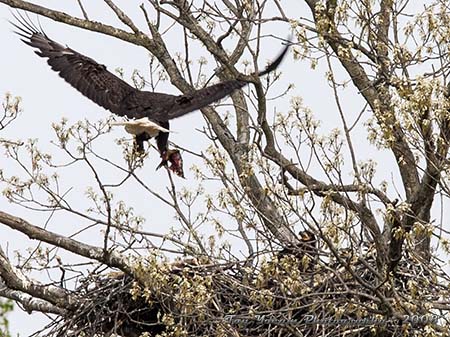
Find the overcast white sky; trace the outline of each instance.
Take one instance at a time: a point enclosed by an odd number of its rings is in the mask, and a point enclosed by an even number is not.
[[[109,115],[109,113],[88,100],[58,77],[41,58],[37,57],[12,31],[12,27],[8,22],[12,17],[7,6],[0,4],[0,39],[2,43],[0,93],[10,92],[23,98],[23,112],[18,120],[0,136],[4,138],[38,138],[43,148],[54,149],[50,144],[50,140],[54,139],[51,123],[60,120],[63,116],[74,122],[86,118],[96,121]],[[113,70],[117,67],[123,67],[127,80],[134,69],[138,69],[145,73],[148,71],[148,51],[109,37],[56,23],[42,18],[41,23],[48,35],[53,39],[97,60]],[[340,125],[336,112],[330,88],[325,83],[323,71],[312,71],[307,63],[294,62],[291,57],[281,65],[284,74],[283,83],[295,83],[296,89],[290,94],[302,96],[317,118],[323,120],[323,128],[327,130]],[[140,198],[140,190],[134,190],[125,198],[136,208],[137,212],[147,217],[146,229],[163,233],[171,226],[176,226],[172,211],[154,198]],[[195,129],[205,126],[202,115],[198,112],[171,122],[171,129],[177,133],[171,134],[171,140],[199,153],[208,143]],[[165,188],[169,184],[166,173],[161,170],[155,173],[155,168],[159,161],[157,154],[154,150],[139,175],[158,192],[165,193]],[[38,315],[29,316],[23,313],[14,313],[11,317],[11,327],[13,332],[25,336],[42,327],[42,317]],[[0,228],[1,244],[4,249],[8,248],[10,258],[14,256],[13,252],[36,246],[22,235]],[[93,19],[123,27],[106,6],[101,1],[85,1],[89,15]],[[379,159],[385,164],[393,158],[387,153],[380,153],[371,147],[367,147],[363,130],[354,135],[364,145],[358,149],[358,160],[364,160],[370,158]],[[44,225],[45,216],[30,212],[16,206],[5,203],[5,199],[0,196],[0,205],[1,209],[34,222],[38,225]],[[344,105],[347,116],[357,116],[361,108],[361,100],[353,89],[349,89],[348,94],[344,95]],[[34,1],[55,9],[64,10],[73,15],[81,15],[76,1],[54,1]],[[79,224],[74,220],[60,219],[52,222],[50,229],[62,233],[73,233]],[[194,156],[183,154],[187,180],[176,180],[179,187],[185,186],[189,188],[195,185],[188,169],[194,163],[201,165]],[[118,1],[129,15],[142,24],[142,16],[138,7],[141,1]],[[120,149],[111,141],[102,151],[113,158],[121,158]],[[277,54],[280,46],[273,43],[263,46],[264,57],[268,59]],[[170,51],[177,50],[182,44],[181,35],[173,34],[169,43]],[[298,16],[308,16],[307,8],[301,5],[296,5],[290,9],[299,12]],[[83,173],[73,171],[68,186],[73,180],[77,183],[84,179]],[[289,98],[285,98],[282,102],[276,101],[277,109],[282,111],[288,107]],[[397,177],[397,171],[387,172],[387,165],[384,169],[383,178]],[[118,128],[111,134],[111,140],[123,136],[124,132]],[[177,89],[167,84],[160,89],[172,93],[178,93]],[[288,35],[287,27],[280,24],[277,29],[284,36]],[[4,160],[0,154],[0,167],[12,170]],[[79,200],[74,200],[82,205],[82,190],[78,190]],[[193,59],[199,55],[193,54]]]

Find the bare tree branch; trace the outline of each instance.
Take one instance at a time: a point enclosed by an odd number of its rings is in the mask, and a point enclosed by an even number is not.
[[[117,268],[131,275],[133,272],[128,260],[126,257],[114,251],[105,252],[102,248],[92,246],[40,228],[31,224],[25,220],[0,211],[0,223],[5,225],[26,235],[31,239],[39,240],[62,248],[79,255],[88,258],[104,263],[111,267]]]
[[[11,299],[21,304],[28,313],[32,313],[34,311],[59,315],[62,316],[66,314],[66,310],[56,306],[47,301],[36,298],[34,294],[31,295],[21,291],[9,289],[1,280],[0,283],[0,296]]]
[[[49,285],[44,285],[40,284],[36,281],[31,280],[11,265],[3,250],[0,247],[0,275],[7,287],[13,290],[19,291],[44,300],[59,308],[63,308],[72,309],[78,305],[79,299],[74,295],[64,289]],[[23,296],[20,297],[24,300]],[[52,309],[52,306],[48,307]],[[15,294],[18,295],[17,291]]]
[[[129,33],[125,31],[108,25],[93,21],[80,19],[62,12],[44,7],[21,0],[0,0],[0,3],[3,3],[13,8],[25,10],[34,13],[42,15],[56,21],[88,30],[115,37],[122,40],[138,45],[147,47],[153,44],[145,33],[135,34]]]
[[[85,20],[89,20],[89,18],[87,12],[86,12],[82,3],[81,0],[77,0],[77,1],[82,12],[83,16]]]

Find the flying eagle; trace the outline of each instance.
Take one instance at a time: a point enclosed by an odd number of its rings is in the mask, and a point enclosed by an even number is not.
[[[125,130],[135,136],[135,143],[137,151],[142,152],[144,148],[143,142],[155,137],[162,160],[159,166],[166,166],[170,162],[169,169],[178,175],[183,176],[182,158],[178,150],[168,149],[169,127],[169,121],[204,107],[229,95],[235,90],[244,87],[248,82],[235,79],[225,81],[182,95],[176,95],[138,90],[107,70],[105,66],[88,57],[81,54],[50,39],[41,28],[37,28],[33,23],[26,20],[22,17],[17,18],[18,24],[11,23],[20,31],[15,32],[21,36],[24,43],[36,49],[35,53],[41,57],[47,58],[47,62],[54,71],[67,82],[85,96],[97,104],[117,115],[128,117],[128,121],[120,122],[115,125],[125,125]],[[276,69],[280,64],[290,45],[286,45],[279,56],[263,71],[257,74],[263,76]]]

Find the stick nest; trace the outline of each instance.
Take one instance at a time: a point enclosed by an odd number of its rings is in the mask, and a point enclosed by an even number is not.
[[[387,278],[378,274],[374,254],[369,251],[359,258],[344,251],[326,256],[310,250],[285,249],[272,255],[266,260],[253,265],[245,262],[225,265],[204,263],[194,260],[186,260],[169,263],[153,257],[137,262],[134,276],[121,273],[88,276],[76,291],[83,300],[77,310],[54,321],[48,336],[120,336],[127,337],[150,336],[345,336],[423,336],[424,330],[430,333],[426,336],[445,336],[448,323],[443,312],[431,309],[430,303],[438,299],[439,294],[448,293],[447,288],[438,281],[441,276],[432,274],[430,270],[416,260],[405,256],[394,274]]]

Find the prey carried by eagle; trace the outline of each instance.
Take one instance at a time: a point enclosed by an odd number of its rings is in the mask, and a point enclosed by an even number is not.
[[[54,71],[73,87],[95,103],[117,115],[127,117],[129,120],[114,124],[125,126],[125,130],[135,136],[135,144],[137,151],[143,152],[143,142],[155,137],[162,160],[160,166],[166,166],[170,162],[169,169],[179,176],[183,176],[182,158],[179,151],[168,148],[169,128],[169,121],[204,107],[229,95],[235,90],[244,87],[248,82],[236,79],[224,81],[183,95],[176,95],[138,90],[107,70],[105,66],[88,57],[81,54],[50,39],[43,30],[22,17],[16,17],[18,24],[12,23],[18,30],[16,33],[21,36],[24,43],[36,49],[35,53],[41,57],[47,58],[47,62]],[[288,50],[289,45],[286,45],[279,56],[261,72],[257,76],[266,75],[277,68]]]

